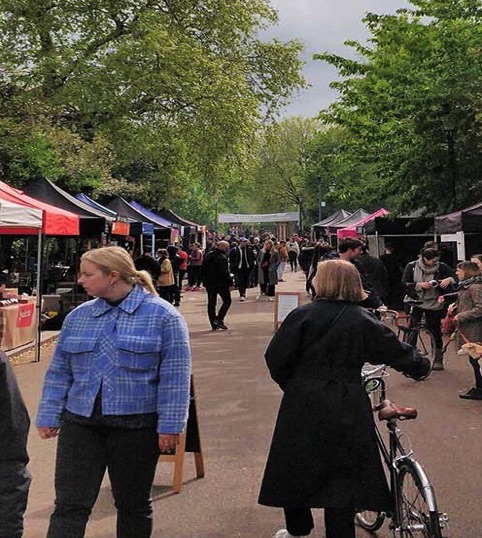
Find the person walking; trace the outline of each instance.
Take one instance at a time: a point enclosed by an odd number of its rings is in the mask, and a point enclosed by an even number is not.
[[[296,272],[298,264],[298,258],[300,254],[300,248],[298,242],[292,237],[287,241],[286,246],[289,261],[292,272]]]
[[[177,307],[180,306],[181,296],[181,290],[179,286],[179,277],[180,267],[183,261],[183,260],[179,255],[179,251],[180,251],[176,245],[169,245],[166,250],[171,263],[174,281],[171,287],[171,297],[173,305]],[[162,273],[162,265],[161,267],[161,275]]]
[[[247,288],[249,287],[250,279],[254,266],[254,254],[247,238],[241,237],[238,241],[238,246],[233,247],[229,252],[229,264],[231,273],[234,275],[238,290],[241,302],[245,301],[247,297]]]
[[[267,295],[270,301],[274,300],[276,286],[278,282],[278,268],[280,261],[280,255],[274,247],[274,243],[270,238],[264,241],[263,247],[258,254],[258,279],[260,288],[260,292],[255,299],[259,299],[263,295]]]
[[[361,369],[367,358],[374,364],[385,364],[418,379],[430,370],[430,362],[419,355],[410,345],[400,342],[394,333],[359,304],[366,296],[357,270],[351,263],[340,260],[328,260],[320,264],[313,281],[317,296],[315,300],[290,312],[271,341],[265,353],[266,363],[272,378],[279,386],[283,393],[258,500],[261,505],[284,508],[286,527],[275,533],[274,538],[294,538],[309,536],[314,527],[312,508],[324,508],[326,538],[355,538],[355,513],[357,509],[390,512],[394,509],[376,440],[372,407],[361,378]]]
[[[172,305],[174,299],[173,294],[173,289],[175,287],[175,279],[172,264],[167,249],[160,249],[159,254],[160,256],[158,260],[160,267],[160,275],[157,281],[157,290],[160,297]],[[178,302],[177,306],[179,306]]]
[[[21,538],[23,534],[23,517],[26,509],[31,478],[27,466],[29,459],[27,451],[27,441],[30,422],[28,412],[18,386],[17,381],[8,357],[5,352],[0,351],[0,538]]]
[[[201,268],[203,261],[203,252],[199,243],[196,242],[191,245],[191,250],[189,255],[188,274],[188,285],[186,288],[187,291],[197,291],[201,290]]]
[[[207,305],[207,311],[210,324],[213,331],[227,330],[229,328],[224,324],[225,317],[231,305],[231,291],[233,287],[233,280],[229,270],[227,253],[229,249],[229,242],[222,240],[216,243],[215,247],[211,249],[204,259],[201,269],[201,278],[207,293],[208,302]],[[222,303],[217,313],[216,312],[217,296],[220,296]]]
[[[447,265],[439,260],[439,252],[431,248],[423,248],[418,259],[407,264],[402,275],[402,281],[407,293],[404,302],[414,299],[422,302],[412,308],[412,316],[415,322],[419,322],[425,313],[427,326],[434,336],[436,348],[433,370],[444,370],[443,359],[443,346],[441,330],[441,321],[445,313],[445,308],[443,303],[439,301],[439,296],[449,291],[449,287],[456,282],[454,271]]]
[[[283,276],[288,260],[289,259],[285,241],[280,241],[279,244],[278,248],[278,252],[280,257],[280,262],[278,268],[278,281],[280,282],[284,282]]]
[[[88,294],[97,298],[81,305],[68,314],[62,328],[56,349],[46,374],[36,422],[40,437],[45,440],[58,436],[55,482],[56,500],[46,538],[83,538],[91,511],[98,496],[104,475],[108,471],[117,514],[117,538],[150,538],[152,531],[151,490],[159,454],[175,449],[186,426],[189,405],[191,360],[188,329],[184,319],[174,307],[158,297],[150,276],[146,271],[137,271],[128,253],[120,247],[106,247],[88,251],[82,256],[80,281]]]
[[[183,281],[186,274],[187,273],[189,256],[184,246],[180,246],[180,247],[177,253],[180,259],[179,267],[177,284],[180,292],[182,292]]]

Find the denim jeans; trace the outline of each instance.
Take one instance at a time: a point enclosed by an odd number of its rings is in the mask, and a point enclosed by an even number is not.
[[[56,499],[54,512],[51,516],[47,538],[84,538],[87,521],[98,495],[105,472],[108,471],[117,513],[117,538],[150,538],[152,530],[151,490],[159,454],[157,431],[150,429],[135,429],[86,426],[74,423],[66,422],[61,427],[58,441],[55,480]]]

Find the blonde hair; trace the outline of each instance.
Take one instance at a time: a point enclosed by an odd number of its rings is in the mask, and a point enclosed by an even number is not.
[[[98,266],[101,271],[107,276],[113,271],[119,272],[121,280],[129,284],[134,284],[138,283],[144,287],[148,292],[154,295],[158,294],[153,284],[151,275],[145,270],[138,271],[135,267],[133,260],[125,249],[115,246],[110,246],[89,250],[81,256],[81,261],[88,261]]]
[[[355,266],[350,262],[342,260],[327,260],[318,263],[317,271],[312,283],[316,292],[317,296],[330,299],[357,302],[365,300],[368,296],[363,289],[359,273]]]

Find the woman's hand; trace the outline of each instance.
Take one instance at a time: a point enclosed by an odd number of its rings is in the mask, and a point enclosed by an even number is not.
[[[421,289],[429,289],[433,287],[431,283],[429,282],[424,282],[426,281],[418,283],[418,284]]]
[[[177,447],[179,443],[179,434],[159,434],[158,438],[159,448],[161,452],[169,452]]]
[[[442,295],[440,295],[437,300],[438,300],[439,303],[444,303],[445,301],[445,297]]]
[[[37,428],[41,439],[48,439],[56,437],[58,435],[60,428],[56,427],[41,427],[41,426]]]
[[[448,277],[446,278],[445,278],[440,281],[439,280],[439,285],[441,288],[445,288],[452,284],[453,282],[453,281],[452,277]]]

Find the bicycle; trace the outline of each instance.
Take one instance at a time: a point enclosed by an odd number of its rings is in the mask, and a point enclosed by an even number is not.
[[[413,458],[411,450],[406,450],[402,443],[402,435],[397,421],[416,419],[417,409],[397,405],[386,399],[386,386],[384,377],[388,375],[385,365],[379,366],[366,365],[362,372],[364,386],[371,399],[374,412],[378,411],[378,420],[386,422],[389,437],[387,443],[383,438],[379,427],[375,424],[377,443],[388,472],[390,488],[394,501],[394,510],[392,514],[382,512],[364,511],[356,512],[356,523],[366,530],[372,532],[379,530],[387,518],[391,518],[389,527],[394,538],[443,538],[442,530],[448,529],[448,516],[438,510],[434,489],[421,465]]]
[[[415,307],[421,303],[421,301],[412,300],[406,303],[410,308],[406,315],[394,310],[388,310],[382,314],[383,321],[393,321],[396,331],[397,336],[402,342],[412,344],[420,355],[424,356],[430,361],[431,367],[428,373],[423,379],[427,378],[431,373],[436,353],[436,348],[435,339],[432,333],[427,326],[424,314],[419,322],[414,319],[413,314]]]

